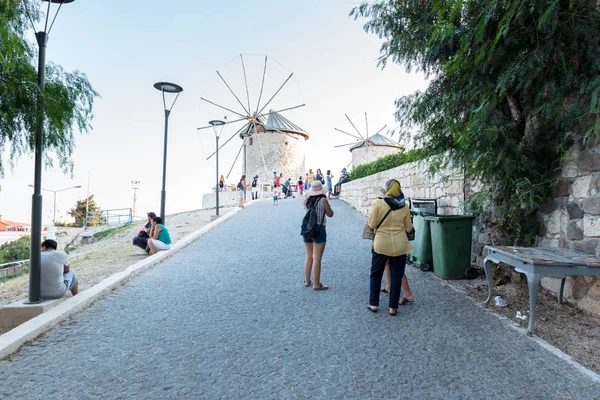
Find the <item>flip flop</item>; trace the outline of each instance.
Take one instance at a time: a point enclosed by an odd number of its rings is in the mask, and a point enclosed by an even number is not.
[[[308,287],[312,285],[312,282],[310,281],[307,282],[309,283],[305,282],[304,283],[304,287]]]
[[[313,290],[328,290],[329,288],[328,286],[324,285],[321,283],[320,282],[319,286],[315,287],[313,287]]]
[[[406,297],[402,297],[402,298],[399,303],[399,305],[409,305],[413,303],[414,303],[414,298],[411,300],[407,299]]]

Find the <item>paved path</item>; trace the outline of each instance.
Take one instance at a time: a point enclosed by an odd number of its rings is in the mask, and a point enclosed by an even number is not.
[[[361,399],[378,398],[445,399],[495,398],[504,399],[591,399],[600,395],[600,385],[485,311],[432,276],[409,267],[408,274],[417,297],[416,305],[401,307],[398,317],[368,313],[369,243],[360,239],[364,218],[340,201],[332,201],[336,216],[328,224],[329,242],[325,253],[322,280],[332,288],[321,293],[302,287],[303,245],[298,231],[303,212],[299,200],[284,200],[276,208],[267,201],[253,205],[161,264],[38,340],[7,361],[0,361],[0,398],[37,399],[156,398],[224,398],[281,399],[294,398]]]

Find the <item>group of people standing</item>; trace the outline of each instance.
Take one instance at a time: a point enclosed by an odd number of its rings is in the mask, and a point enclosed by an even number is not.
[[[327,199],[331,199],[331,196],[336,196],[340,194],[342,184],[349,181],[349,174],[345,168],[341,169],[340,177],[337,183],[333,186],[333,180],[334,176],[331,172],[331,170],[327,170],[326,174],[323,174],[320,168],[317,168],[315,174],[311,168],[305,177],[300,176],[297,184],[300,195],[303,195],[304,191],[309,191],[315,181],[320,181],[322,185],[325,185],[325,190]]]
[[[405,273],[407,254],[411,252],[413,248],[406,233],[413,231],[413,226],[409,209],[399,181],[395,179],[389,179],[381,190],[383,196],[374,201],[368,221],[368,226],[376,232],[371,249],[372,255],[370,277],[370,293],[368,311],[378,313],[381,293],[389,293],[389,315],[396,316],[399,305],[406,305],[414,302],[414,297],[411,291]],[[320,236],[312,238],[303,237],[306,253],[304,268],[304,287],[312,286],[313,290],[325,290],[329,288],[320,281],[321,273],[321,262],[327,240],[326,225],[326,220],[333,217],[334,212],[328,201],[328,197],[321,180],[316,179],[316,175],[306,190],[307,198],[304,202],[305,209],[314,209],[316,213],[316,223],[320,225]],[[381,286],[385,272],[387,284],[382,290]],[[401,299],[401,288],[405,292]]]

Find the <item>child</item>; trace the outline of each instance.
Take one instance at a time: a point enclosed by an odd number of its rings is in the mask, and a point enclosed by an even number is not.
[[[273,205],[278,205],[278,199],[279,195],[278,188],[276,187],[274,187],[273,194]]]
[[[300,197],[301,196],[303,195],[304,185],[303,177],[301,176],[300,175],[298,182],[297,181],[297,186],[299,193]]]

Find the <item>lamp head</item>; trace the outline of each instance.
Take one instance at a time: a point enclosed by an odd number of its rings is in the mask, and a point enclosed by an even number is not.
[[[219,137],[223,129],[223,127],[225,124],[225,122],[221,120],[212,120],[208,122],[213,128],[214,133],[217,138]]]
[[[80,185],[78,185],[73,188],[79,188],[83,187]]]
[[[176,84],[168,82],[158,82],[154,84],[154,86],[157,90],[168,93],[180,93],[184,90],[183,89],[182,87]]]
[[[71,3],[75,0],[42,0],[44,1],[52,3],[63,4]]]

